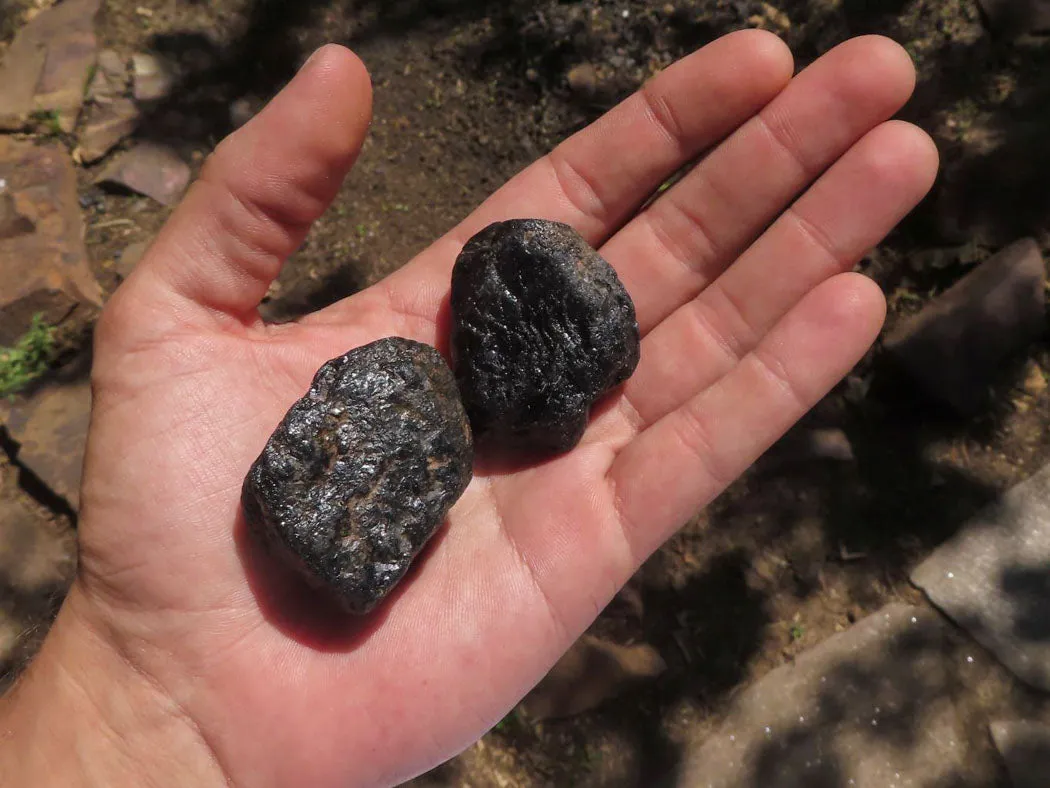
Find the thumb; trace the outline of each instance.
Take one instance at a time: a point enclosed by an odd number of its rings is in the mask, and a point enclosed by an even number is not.
[[[113,298],[105,311],[119,314],[131,304],[143,305],[160,322],[208,319],[252,325],[258,318],[256,308],[287,257],[299,246],[312,224],[331,203],[362,147],[371,118],[371,83],[364,64],[351,52],[342,46],[328,45],[316,51],[290,83],[253,120],[224,140],[206,162],[199,176],[134,273]],[[113,320],[114,315],[103,315],[120,324],[120,332],[133,331],[147,323],[158,329],[156,321]]]

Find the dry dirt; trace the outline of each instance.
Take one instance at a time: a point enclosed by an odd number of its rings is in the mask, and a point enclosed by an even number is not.
[[[1042,143],[1050,91],[1038,75],[1050,65],[1047,38],[990,36],[974,0],[779,0],[771,4],[741,0],[542,0],[338,0],[334,2],[108,0],[100,19],[100,43],[123,52],[159,50],[181,66],[181,82],[172,99],[151,114],[141,135],[172,142],[195,168],[231,127],[230,105],[241,98],[254,107],[277,91],[315,46],[332,39],[352,46],[372,70],[376,97],[374,130],[356,170],[271,292],[268,316],[284,320],[353,292],[391,272],[452,225],[505,179],[674,59],[730,29],[761,25],[785,37],[801,66],[849,35],[882,31],[906,45],[920,66],[920,89],[903,114],[935,134],[946,166],[932,197],[860,266],[886,289],[891,323],[916,310],[999,246],[1025,233],[1050,246],[1049,148]],[[856,461],[798,460],[777,448],[653,557],[632,581],[631,605],[617,600],[593,629],[620,642],[645,641],[657,647],[670,667],[660,679],[608,706],[566,721],[534,726],[513,713],[484,740],[431,778],[454,786],[651,785],[673,768],[687,733],[715,725],[735,689],[892,599],[919,600],[906,578],[910,569],[995,494],[1027,476],[1050,458],[1050,394],[1039,383],[1050,366],[1050,347],[1041,340],[1005,368],[986,411],[965,422],[924,398],[874,351],[807,420],[808,425],[841,427],[852,441]],[[81,178],[89,251],[102,285],[115,287],[114,261],[124,246],[153,236],[167,214],[145,198],[101,192],[89,186],[91,169]],[[1003,785],[984,727],[991,712],[1042,708],[1043,703],[982,656],[984,690],[967,701],[973,774],[964,785]],[[583,62],[594,65],[596,80],[572,90],[566,73]],[[8,480],[14,472],[0,455],[0,496],[27,496]],[[2,13],[0,34],[9,39],[25,0]]]

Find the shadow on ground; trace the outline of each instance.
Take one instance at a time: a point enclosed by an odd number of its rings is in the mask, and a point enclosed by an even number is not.
[[[683,732],[723,714],[738,686],[904,593],[910,568],[991,499],[1050,458],[1050,440],[1042,427],[1050,420],[1050,401],[1044,393],[1015,408],[1024,362],[1031,357],[1050,370],[1048,348],[1043,342],[1005,368],[988,409],[969,421],[955,418],[873,354],[806,422],[843,428],[853,444],[855,463],[799,459],[780,446],[649,561],[632,582],[642,615],[614,606],[594,625],[597,633],[622,640],[644,640],[657,646],[670,668],[661,680],[581,717],[536,727],[512,716],[490,735],[539,784],[638,785],[665,771],[680,758]],[[750,25],[761,4],[739,2],[620,3],[629,16],[590,16],[591,3],[466,0],[256,1],[230,44],[198,31],[170,31],[154,35],[150,46],[176,64],[180,80],[171,97],[150,109],[140,136],[182,145],[216,142],[232,129],[231,103],[246,96],[260,103],[282,87],[313,48],[328,39],[345,43],[366,55],[380,40],[405,51],[440,40],[442,64],[465,83],[468,96],[490,82],[500,83],[507,115],[527,117],[525,125],[505,126],[491,114],[468,118],[486,137],[507,138],[522,159],[570,133],[634,87],[651,70],[730,30]],[[907,43],[920,62],[918,93],[904,115],[935,134],[947,167],[930,199],[864,265],[888,293],[904,289],[912,298],[894,304],[895,314],[909,311],[962,276],[985,252],[1024,234],[1050,230],[1050,149],[1045,145],[1050,89],[1041,75],[1050,64],[1050,46],[996,39],[982,32],[975,3],[896,0],[834,4],[791,0],[779,5],[793,23],[783,31],[801,66],[849,35],[879,31]],[[341,267],[300,283],[268,304],[271,319],[288,320],[351,294],[366,284],[355,257]],[[566,71],[579,63],[603,64],[618,76],[602,89],[585,93],[568,89]],[[802,739],[819,724],[833,724],[846,712],[829,697],[826,716],[791,734]],[[774,748],[756,766],[753,788],[773,784]],[[464,766],[453,761],[430,778],[456,785]],[[843,771],[831,764],[816,785],[839,788]],[[489,184],[455,184],[477,201]],[[395,60],[381,63],[381,78],[397,77]],[[908,721],[902,719],[897,745],[907,747]]]
[[[625,4],[627,16],[591,13],[591,3],[460,0],[380,2],[376,0],[340,0],[336,2],[259,0],[249,5],[238,35],[228,44],[202,32],[174,31],[155,34],[150,45],[176,64],[180,82],[170,98],[152,108],[140,135],[184,146],[199,140],[213,145],[232,129],[231,103],[246,97],[256,107],[283,87],[313,48],[328,40],[346,44],[366,56],[381,40],[395,47],[426,35],[429,47],[440,41],[441,59],[469,84],[497,81],[504,89],[500,100],[528,105],[539,99],[552,104],[523,133],[516,127],[511,134],[535,154],[584,124],[638,85],[648,74],[723,33],[756,23],[755,9],[749,4],[684,1],[664,5],[637,1]],[[848,36],[879,32],[907,44],[920,66],[916,94],[902,115],[935,134],[945,166],[932,195],[884,247],[891,261],[868,271],[889,290],[904,282],[922,292],[945,285],[965,271],[966,263],[939,254],[934,265],[916,252],[978,244],[984,249],[997,248],[1024,234],[1047,231],[1050,203],[1044,184],[1050,172],[1050,155],[1044,141],[1050,118],[1050,88],[1040,76],[1050,64],[1050,46],[986,34],[975,2],[929,3],[924,0],[883,0],[877,3],[849,2],[836,6],[809,0],[788,0],[778,6],[793,23],[780,31],[794,50],[799,68]],[[606,65],[600,85],[590,90],[569,90],[566,71],[580,63]]]
[[[37,652],[65,597],[76,571],[77,553],[75,532],[76,517],[68,502],[57,495],[30,470],[18,463],[18,447],[0,421],[0,642],[3,646],[0,659],[0,693],[6,691]],[[82,383],[90,373],[90,354],[84,354],[66,363],[48,378],[37,380],[25,394],[45,385],[58,388]]]

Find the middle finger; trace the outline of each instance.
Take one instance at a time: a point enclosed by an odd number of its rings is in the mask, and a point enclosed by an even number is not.
[[[868,36],[842,43],[801,72],[782,93],[713,152],[686,177],[619,232],[601,250],[613,265],[634,301],[643,335],[714,280],[806,186],[870,130],[894,114],[906,102],[914,87],[914,69],[907,52],[886,37]]]

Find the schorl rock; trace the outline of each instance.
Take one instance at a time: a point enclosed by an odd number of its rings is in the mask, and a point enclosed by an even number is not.
[[[633,303],[610,265],[568,224],[526,218],[493,224],[470,239],[460,255],[452,273],[451,303],[453,316],[452,351],[457,379],[476,439],[486,438],[503,447],[563,451],[574,447],[583,435],[592,403],[631,375],[639,362],[640,338]]]
[[[325,364],[317,373],[307,394],[293,405],[246,476],[241,498],[249,526],[316,586],[332,591],[350,612],[368,613],[395,587],[472,478],[473,444],[469,425],[451,372],[434,348],[401,338],[387,338],[358,348]]]

